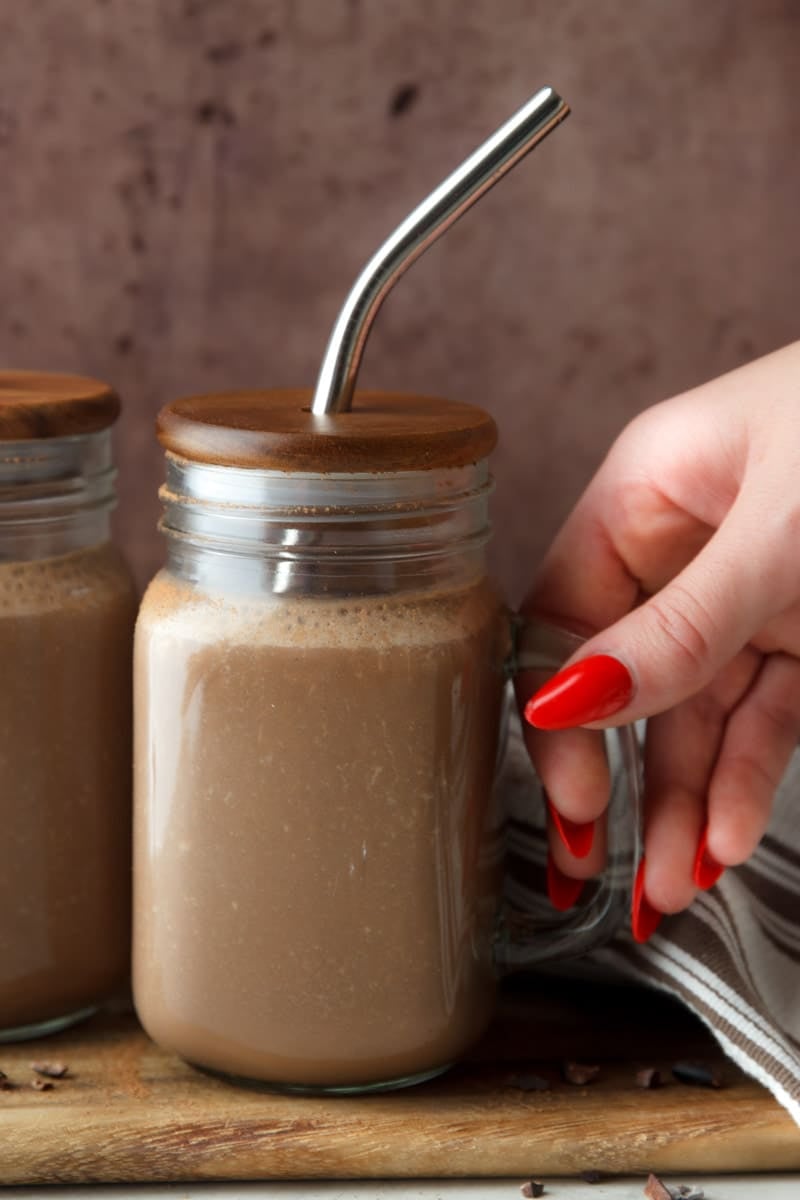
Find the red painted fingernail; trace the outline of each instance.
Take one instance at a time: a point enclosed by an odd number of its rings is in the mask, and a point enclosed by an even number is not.
[[[693,874],[693,880],[696,886],[702,890],[708,890],[715,884],[726,869],[710,853],[707,847],[708,835],[708,828],[706,824],[700,839],[694,863]]]
[[[547,866],[547,890],[550,901],[554,908],[560,911],[567,911],[576,903],[583,889],[584,881],[579,879],[575,879],[564,874],[553,860],[552,855],[548,855]]]
[[[655,931],[661,921],[662,915],[647,899],[644,894],[645,862],[644,856],[639,863],[633,888],[631,926],[634,939],[637,943],[645,943]]]
[[[546,792],[545,797],[551,819],[556,830],[563,844],[572,855],[577,858],[585,858],[590,852],[593,844],[595,825],[594,821],[579,823],[571,820],[562,815],[552,803]]]
[[[628,704],[633,694],[633,680],[627,668],[615,657],[608,655],[593,655],[562,670],[541,687],[527,703],[524,712],[525,719],[532,725],[540,729],[549,730],[577,727],[612,716]]]

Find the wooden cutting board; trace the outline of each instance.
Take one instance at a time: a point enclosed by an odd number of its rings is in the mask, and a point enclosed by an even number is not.
[[[496,1024],[468,1062],[433,1083],[393,1094],[339,1099],[284,1096],[232,1085],[195,1070],[151,1044],[130,1014],[101,1014],[72,1031],[34,1043],[0,1046],[0,1066],[17,1087],[0,1093],[0,1184],[25,1184],[371,1177],[520,1177],[579,1174],[588,1169],[611,1173],[800,1170],[800,1131],[768,1093],[725,1061],[702,1026],[663,995],[624,988],[540,979],[516,984],[504,991]],[[701,1057],[720,1066],[726,1082],[720,1089],[690,1087],[669,1078],[673,1061]],[[31,1088],[31,1061],[66,1062],[69,1074],[44,1092]],[[587,1086],[570,1085],[561,1078],[565,1059],[601,1065],[597,1079]],[[669,1082],[659,1089],[643,1090],[634,1083],[637,1068],[657,1066]],[[549,1091],[523,1090],[519,1076],[534,1074],[550,1080]]]

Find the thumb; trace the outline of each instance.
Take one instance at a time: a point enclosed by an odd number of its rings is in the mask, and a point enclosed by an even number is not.
[[[555,729],[589,725],[617,725],[653,715],[674,706],[704,687],[773,617],[787,608],[800,592],[799,556],[786,552],[796,539],[786,528],[786,519],[765,517],[762,506],[749,506],[740,495],[727,517],[700,553],[674,579],[645,603],[587,642],[573,659],[526,703],[525,720],[539,729]]]

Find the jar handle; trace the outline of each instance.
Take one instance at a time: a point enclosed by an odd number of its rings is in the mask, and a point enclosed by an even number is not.
[[[529,909],[512,906],[508,899],[503,901],[496,929],[493,950],[495,969],[501,975],[547,962],[580,956],[608,941],[627,919],[634,877],[642,846],[642,761],[636,727],[629,725],[603,731],[611,781],[607,818],[607,861],[603,875],[582,902],[565,913],[554,910],[543,893]],[[512,647],[507,666],[510,679],[523,670],[539,672],[543,681],[557,671],[583,644],[583,639],[571,632],[514,614],[511,618]],[[535,777],[530,803],[534,803],[536,790],[544,806],[543,789]]]

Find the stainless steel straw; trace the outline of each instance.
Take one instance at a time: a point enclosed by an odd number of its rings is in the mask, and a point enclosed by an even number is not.
[[[311,410],[316,416],[350,409],[357,374],[371,325],[386,294],[413,262],[468,209],[568,115],[570,107],[549,87],[539,91],[479,147],[420,204],[416,207],[366,264],[352,288],[333,328],[322,363]]]

